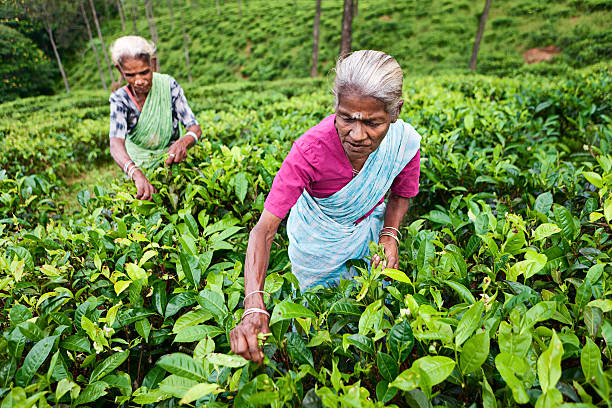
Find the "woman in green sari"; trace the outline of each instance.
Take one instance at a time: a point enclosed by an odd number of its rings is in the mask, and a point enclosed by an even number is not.
[[[113,62],[127,84],[110,95],[110,154],[130,179],[134,180],[137,190],[136,198],[148,200],[155,191],[141,169],[149,169],[161,164],[165,152],[169,153],[164,165],[182,162],[186,158],[188,149],[196,144],[201,136],[201,128],[188,104],[181,87],[171,76],[155,72],[157,68],[154,44],[138,36],[126,36],[118,39],[111,45],[111,55]],[[187,131],[181,138],[178,124],[179,120]]]

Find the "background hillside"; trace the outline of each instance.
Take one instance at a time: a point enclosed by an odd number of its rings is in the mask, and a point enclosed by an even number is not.
[[[214,0],[174,0],[172,17],[167,0],[153,0],[155,22],[159,35],[159,53],[162,71],[170,73],[183,82],[188,78],[184,57],[181,11],[184,17],[193,79],[201,85],[245,79],[256,81],[305,77],[310,74],[315,0],[241,0],[219,0],[219,14]],[[556,73],[612,59],[612,31],[610,27],[612,4],[610,0],[510,0],[492,2],[476,67],[478,73],[503,75],[525,70],[541,73]],[[383,50],[397,57],[407,74],[428,74],[446,72],[466,72],[484,1],[456,0],[360,0],[353,24],[353,49],[370,48]],[[5,80],[2,100],[11,100],[10,95],[23,96],[60,89],[61,79],[44,29],[26,19],[33,17],[9,10],[4,2],[0,7],[0,22],[36,40],[46,54],[46,59],[33,58],[23,50],[29,47],[28,39],[20,39],[15,31],[0,30],[0,40],[4,40],[2,65],[0,71]],[[73,13],[68,26],[59,24],[54,28],[72,89],[101,89],[93,51],[88,41],[81,15],[75,6],[66,5],[60,16]],[[150,38],[143,0],[122,0],[125,27],[122,31],[117,7],[112,2],[95,0],[106,48],[116,37],[135,33],[131,19],[134,14],[138,33]],[[322,0],[319,61],[318,70],[320,76],[325,76],[338,55],[341,35],[342,0]],[[522,54],[528,49],[555,45],[562,52],[549,63],[527,66]],[[96,35],[94,24],[90,21],[102,63],[102,46]],[[55,87],[33,79],[55,77]],[[103,69],[107,82],[109,73]],[[56,75],[48,75],[51,68]]]
[[[221,14],[216,11],[215,2],[200,0],[185,8],[185,23],[190,40],[190,55],[193,79],[205,84],[238,79],[264,80],[308,76],[311,68],[312,32],[315,8],[312,0],[242,1],[242,16],[235,1],[221,1]],[[478,73],[505,74],[525,66],[521,54],[529,48],[555,45],[563,51],[555,63],[579,67],[612,58],[612,32],[610,28],[612,2],[599,0],[563,0],[552,2],[540,0],[511,0],[492,3],[477,65]],[[426,74],[443,71],[466,71],[484,1],[454,0],[396,0],[361,0],[353,24],[353,49],[381,49],[395,56],[408,73]],[[178,12],[174,12],[175,23],[173,28],[167,1],[155,1],[155,17],[160,39],[158,48],[163,70],[183,79],[187,78],[183,52],[182,36]],[[342,0],[322,0],[320,50],[318,73],[326,74],[338,56],[341,33]],[[71,62],[69,72],[71,82],[80,87],[97,87],[99,82],[92,51],[88,51]],[[113,39],[122,34],[133,34],[128,23],[124,33],[116,18],[104,27],[105,42],[109,45]],[[142,15],[138,22],[139,33],[149,37],[147,21]]]

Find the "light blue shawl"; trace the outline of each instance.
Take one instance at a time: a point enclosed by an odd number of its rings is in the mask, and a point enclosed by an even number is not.
[[[349,277],[345,264],[350,259],[362,259],[369,255],[368,242],[377,240],[384,221],[385,203],[381,204],[365,219],[358,223],[355,223],[377,204],[390,188],[395,178],[416,154],[419,148],[421,137],[410,124],[398,119],[390,127],[385,137],[377,150],[370,154],[359,174],[339,191],[326,198],[314,198],[304,191],[290,212],[287,224],[287,229],[289,240],[289,254],[293,274],[298,278],[301,290],[320,284],[336,284],[340,279]]]

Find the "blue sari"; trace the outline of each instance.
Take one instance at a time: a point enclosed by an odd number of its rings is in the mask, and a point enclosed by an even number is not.
[[[378,242],[378,235],[383,225],[386,205],[382,202],[369,216],[358,223],[355,222],[377,205],[381,198],[387,193],[395,178],[416,154],[419,148],[421,137],[412,126],[398,119],[390,127],[379,147],[369,155],[361,171],[343,188],[327,198],[314,198],[305,190],[291,210],[287,224],[287,229],[289,240],[289,254],[293,272],[300,284],[301,290],[320,284],[336,284],[340,279],[350,277],[345,263],[352,259],[362,259],[369,255],[368,242],[373,241]]]

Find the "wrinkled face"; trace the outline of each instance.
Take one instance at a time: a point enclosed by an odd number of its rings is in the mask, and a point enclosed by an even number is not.
[[[153,67],[146,61],[140,58],[128,57],[124,57],[122,60],[120,70],[124,78],[136,93],[142,95],[147,95],[151,88],[153,76]]]
[[[385,111],[385,107],[383,102],[373,97],[363,96],[358,93],[353,92],[339,95],[338,106],[336,109],[336,128],[345,152],[351,162],[364,160],[374,151],[378,148],[385,136],[392,122],[390,113]]]

